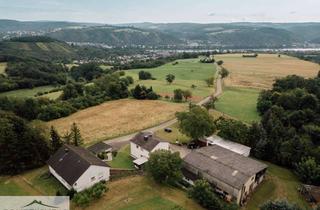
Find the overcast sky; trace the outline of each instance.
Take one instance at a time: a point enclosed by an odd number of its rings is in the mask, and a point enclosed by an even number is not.
[[[260,22],[320,22],[320,0],[0,0],[0,19],[35,20],[56,20],[84,22],[115,23],[154,22],[198,22],[202,23],[225,22],[237,22],[241,21]]]

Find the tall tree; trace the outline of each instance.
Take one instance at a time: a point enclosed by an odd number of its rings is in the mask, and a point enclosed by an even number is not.
[[[71,127],[71,137],[73,145],[77,146],[81,146],[83,144],[83,140],[81,136],[80,130],[77,126],[76,123],[73,123]]]
[[[216,129],[213,118],[206,109],[202,108],[199,106],[195,106],[191,108],[189,112],[180,112],[175,115],[177,116],[179,123],[179,127],[181,131],[181,132],[195,140],[202,138],[206,136],[212,135]]]
[[[56,152],[63,144],[60,136],[56,130],[53,126],[51,126],[50,133],[50,144],[52,152]]]
[[[152,176],[155,180],[161,183],[167,183],[172,184],[175,182],[180,180],[182,176],[181,172],[182,162],[182,161],[178,152],[172,153],[171,151],[163,150],[159,150],[152,153],[151,153],[150,157],[147,163],[147,169]]]

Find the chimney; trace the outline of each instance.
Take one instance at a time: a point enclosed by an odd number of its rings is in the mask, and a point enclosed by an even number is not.
[[[145,135],[144,138],[145,141],[148,141],[149,135]]]
[[[68,153],[69,152],[68,148],[66,148],[64,149],[65,153]]]

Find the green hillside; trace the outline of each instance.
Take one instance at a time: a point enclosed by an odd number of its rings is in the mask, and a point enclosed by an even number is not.
[[[19,39],[13,39],[9,41],[4,41],[0,42],[0,55],[28,58],[34,58],[42,60],[51,60],[49,61],[55,60],[70,59],[76,57],[76,53],[74,49],[66,43],[51,39],[38,38],[40,40],[33,39],[35,40],[30,40],[23,38]]]

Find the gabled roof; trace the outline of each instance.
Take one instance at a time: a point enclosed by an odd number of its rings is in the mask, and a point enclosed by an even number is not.
[[[111,149],[112,149],[112,146],[109,145],[103,142],[99,142],[99,143],[93,145],[87,148],[90,151],[95,154],[97,154],[104,151]]]
[[[130,141],[135,144],[150,152],[161,142],[165,142],[159,138],[155,136],[150,132],[142,132],[134,136]]]
[[[219,146],[213,145],[214,146],[205,147],[190,153],[183,159],[185,164],[190,165],[196,168],[201,172],[204,172],[221,181],[237,189],[241,189],[242,187],[249,179],[251,177],[257,173],[267,168],[268,166],[255,160],[241,155]]]
[[[105,163],[92,154],[87,150],[81,147],[77,147],[70,145],[64,145],[47,161],[48,165],[54,169],[56,173],[62,177],[68,184],[72,186],[89,167],[93,165],[107,167],[109,166]]]

